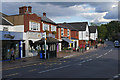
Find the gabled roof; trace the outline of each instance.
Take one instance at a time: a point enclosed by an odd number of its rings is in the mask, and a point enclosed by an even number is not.
[[[89,26],[89,32],[92,33],[96,33],[97,26]]]
[[[45,22],[46,22],[53,24],[57,24],[55,22],[48,18],[39,14],[38,16],[42,18],[40,19]]]
[[[88,22],[74,22],[72,23],[67,23],[70,25],[74,28],[78,30],[79,31],[85,31],[86,29],[87,24],[88,26]]]
[[[7,15],[0,12],[0,16],[2,21],[0,21],[0,25],[15,25],[9,21],[4,17],[7,16]]]

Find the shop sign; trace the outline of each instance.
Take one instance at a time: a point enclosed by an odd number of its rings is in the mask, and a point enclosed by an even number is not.
[[[28,39],[41,39],[42,38],[42,34],[37,32],[28,32],[27,37],[28,35]]]
[[[8,27],[3,27],[3,31],[8,31]]]
[[[4,38],[7,38],[14,39],[15,36],[13,36],[9,34],[4,34]]]

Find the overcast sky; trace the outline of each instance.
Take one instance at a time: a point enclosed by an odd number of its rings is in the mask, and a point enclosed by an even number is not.
[[[83,22],[88,21],[90,24],[90,22],[99,23],[109,22],[109,21],[118,19],[118,3],[116,2],[5,2],[3,3],[2,4],[2,12],[8,15],[14,15],[19,13],[19,7],[24,6],[32,6],[32,12],[37,14],[41,14],[41,16],[43,12],[46,12],[47,17],[51,19],[57,23],[64,22]]]

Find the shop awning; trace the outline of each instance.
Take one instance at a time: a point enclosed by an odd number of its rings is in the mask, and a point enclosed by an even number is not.
[[[67,38],[63,38],[61,39],[69,43],[73,43],[74,42]]]
[[[49,44],[58,43],[60,42],[56,39],[51,37],[47,37],[46,43]],[[44,38],[42,38],[42,39],[37,41],[34,43],[35,45],[40,44],[44,44]]]

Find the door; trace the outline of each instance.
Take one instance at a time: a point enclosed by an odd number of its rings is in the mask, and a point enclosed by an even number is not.
[[[25,57],[25,43],[23,43],[23,56],[21,57]]]
[[[77,42],[75,40],[75,50],[77,46]]]

